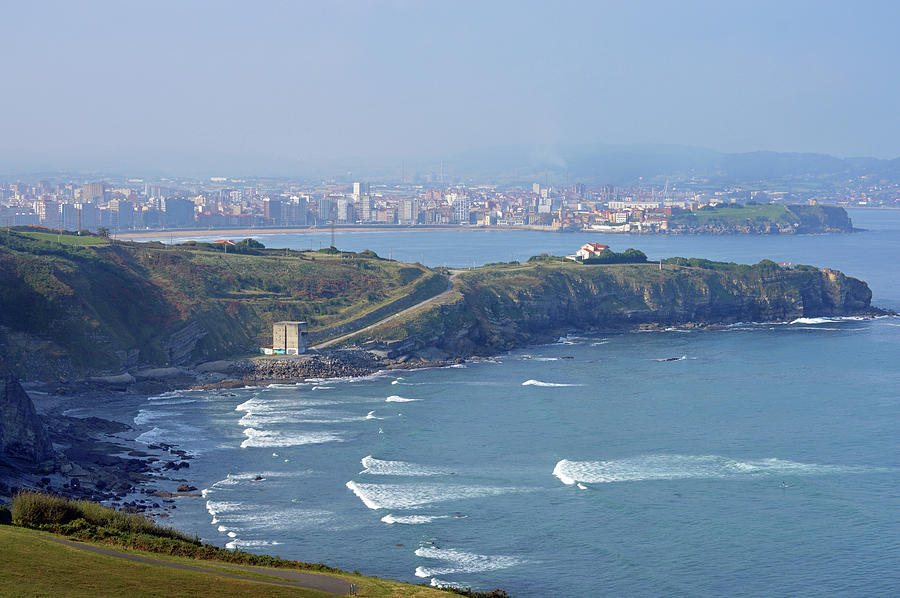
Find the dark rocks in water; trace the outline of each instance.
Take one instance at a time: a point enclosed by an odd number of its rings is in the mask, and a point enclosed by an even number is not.
[[[163,467],[163,469],[176,471],[185,468],[190,468],[190,463],[183,461],[179,462],[171,461],[173,462],[166,463]]]
[[[179,492],[192,492],[197,491],[197,487],[191,485],[185,484],[180,484],[177,488],[178,493]]]
[[[34,464],[40,463],[53,459],[55,455],[50,438],[42,420],[37,414],[31,400],[16,378],[10,375],[0,375],[0,458],[11,458]]]

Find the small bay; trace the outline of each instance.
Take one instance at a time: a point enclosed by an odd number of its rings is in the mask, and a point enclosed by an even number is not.
[[[170,442],[196,455],[178,475],[204,491],[202,499],[181,498],[167,523],[211,542],[416,582],[505,589],[517,597],[592,595],[667,596],[891,596],[900,593],[900,446],[896,431],[900,416],[900,321],[809,318],[786,324],[749,323],[720,330],[573,336],[457,367],[384,373],[366,378],[219,391],[188,391],[130,399],[84,411],[130,421],[144,443]],[[831,267],[868,281],[878,307],[900,309],[900,212],[854,210],[850,214],[863,233],[785,237],[662,237],[504,231],[337,232],[336,245],[347,250],[371,249],[394,258],[456,267],[572,251],[583,242],[601,240],[620,250],[634,246],[654,258],[678,255],[741,262],[769,259]],[[268,247],[317,248],[322,233],[259,235]]]

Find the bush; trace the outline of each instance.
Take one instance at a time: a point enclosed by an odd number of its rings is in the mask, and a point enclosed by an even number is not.
[[[8,525],[12,523],[12,516],[10,511],[4,506],[0,504],[0,525]]]
[[[197,542],[197,540],[173,529],[160,526],[142,516],[115,510],[90,501],[75,501],[52,495],[30,491],[16,493],[12,503],[12,520],[17,525],[36,528],[47,528],[64,533],[83,531],[92,527],[103,529],[109,534],[130,533],[147,534],[152,536],[182,540],[188,542]]]
[[[15,495],[12,502],[12,520],[17,525],[28,527],[37,527],[49,524],[65,524],[79,517],[78,512],[67,499],[37,492],[25,491]]]

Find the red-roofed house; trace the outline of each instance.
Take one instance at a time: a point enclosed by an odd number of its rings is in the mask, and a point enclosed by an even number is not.
[[[590,259],[596,257],[600,254],[609,249],[608,245],[593,243],[586,243],[575,253],[576,257],[582,260]]]

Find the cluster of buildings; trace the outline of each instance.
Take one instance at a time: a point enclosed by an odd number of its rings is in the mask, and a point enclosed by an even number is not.
[[[802,196],[783,191],[730,187],[715,189],[686,186],[682,188],[602,185],[592,188],[580,183],[555,187],[534,182],[530,187],[506,185],[380,184],[361,182],[290,182],[275,180],[214,177],[207,180],[158,179],[153,181],[132,178],[115,181],[74,181],[0,182],[0,226],[36,225],[53,229],[97,231],[102,228],[112,234],[151,230],[305,227],[364,225],[522,227],[591,230],[606,232],[652,232],[666,230],[668,219],[677,212],[720,203],[745,202],[824,202],[851,205],[900,206],[900,185],[862,182],[842,190],[840,197]]]

